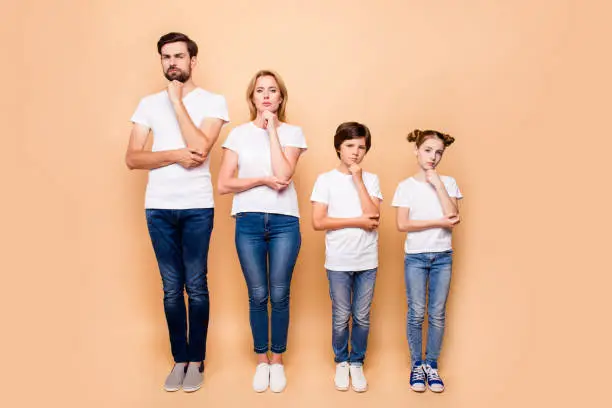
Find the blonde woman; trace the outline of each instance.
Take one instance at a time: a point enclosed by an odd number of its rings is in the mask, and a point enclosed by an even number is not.
[[[287,89],[281,77],[273,71],[262,70],[256,73],[249,83],[247,94],[251,121],[233,129],[223,145],[224,151],[217,188],[221,194],[233,194],[232,216],[236,219],[235,244],[249,293],[250,322],[257,362],[253,385],[255,392],[264,392],[268,387],[274,392],[282,392],[286,386],[282,355],[286,351],[289,320],[290,283],[301,244],[297,195],[292,179],[300,156],[307,148],[304,136],[300,127],[286,123]],[[271,340],[268,334],[268,323],[271,319]],[[271,301],[271,317],[268,312],[268,301]]]

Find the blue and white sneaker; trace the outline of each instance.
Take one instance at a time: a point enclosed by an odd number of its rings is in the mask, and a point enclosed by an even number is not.
[[[425,381],[426,375],[421,361],[417,361],[413,366],[411,370],[410,379],[410,386],[413,391],[419,392],[423,392],[426,390],[426,386]]]
[[[427,383],[431,391],[439,393],[444,391],[444,384],[438,373],[437,366],[437,362],[432,362],[424,364],[424,369],[427,379]]]

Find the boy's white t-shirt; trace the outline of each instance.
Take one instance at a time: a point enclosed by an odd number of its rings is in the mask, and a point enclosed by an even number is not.
[[[378,268],[378,232],[365,230],[360,228],[344,228],[336,230],[330,230],[326,232],[326,253],[325,268],[331,271],[359,271]],[[363,213],[357,189],[353,180],[352,175],[343,173],[335,169],[318,176],[311,195],[311,201],[326,204],[328,217],[333,218],[356,218],[361,217]],[[374,174],[363,171],[362,176],[365,186],[370,196],[383,200],[378,177]]]
[[[214,207],[213,192],[209,167],[210,161],[208,157],[203,164],[195,168],[187,169],[176,163],[149,171],[149,175],[145,198],[145,209],[175,209],[208,208]],[[182,136],[179,123],[166,90],[155,94],[142,98],[130,121],[146,126],[153,132],[154,139],[152,148],[153,152],[185,148],[186,144]],[[197,128],[206,117],[219,118],[226,122],[229,121],[227,105],[224,97],[207,91],[200,88],[196,88],[183,97],[183,103],[191,119]]]
[[[409,219],[418,220],[428,220],[439,219],[443,217],[443,210],[434,187],[430,183],[418,181],[413,176],[399,183],[393,199],[392,206],[397,207],[406,207],[410,208],[409,215]],[[452,233],[448,229],[442,228],[433,228],[424,230],[408,233],[405,243],[405,253],[443,252],[452,249],[451,239]],[[447,176],[440,176],[441,179],[450,197],[454,197],[460,199],[463,197],[458,187],[454,178]]]
[[[270,137],[267,130],[255,126],[251,121],[235,128],[231,131],[222,147],[234,151],[238,156],[238,178],[252,178],[273,176],[270,148]],[[299,217],[299,213],[297,195],[293,181],[284,189],[278,192],[267,186],[258,186],[245,191],[234,194],[231,215],[243,212],[260,212],[287,215]],[[282,147],[295,147],[305,150],[307,149],[305,138],[301,128],[297,126],[281,123],[277,130],[280,143]]]

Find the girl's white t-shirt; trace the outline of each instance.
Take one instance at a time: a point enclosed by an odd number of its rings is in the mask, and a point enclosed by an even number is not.
[[[251,121],[235,128],[231,131],[222,147],[234,151],[238,156],[238,178],[268,177],[273,175],[270,148],[270,137],[267,130],[255,126]],[[241,212],[259,212],[288,215],[299,217],[299,213],[297,196],[293,181],[280,192],[266,186],[258,186],[242,192],[234,194],[231,214],[234,215]],[[297,147],[303,151],[307,149],[305,138],[301,128],[297,126],[281,123],[277,130],[280,143],[282,147]]]
[[[344,228],[336,230],[326,231],[326,253],[325,268],[332,271],[362,271],[378,267],[378,231],[368,231],[358,228]],[[363,215],[361,204],[356,186],[351,175],[342,173],[335,169],[318,176],[311,195],[311,201],[326,204],[328,216],[332,218],[357,218]],[[374,174],[363,171],[362,176],[367,191],[370,196],[382,200],[383,198],[378,177]]]
[[[399,183],[393,199],[392,206],[397,207],[406,207],[410,208],[409,215],[409,219],[418,220],[428,220],[439,219],[443,217],[443,210],[434,187],[430,183],[418,181],[413,176]],[[443,252],[452,249],[451,239],[452,235],[450,230],[443,228],[433,228],[424,230],[408,233],[405,243],[405,253]],[[458,187],[454,178],[447,176],[440,176],[441,179],[450,197],[454,197],[460,199],[463,197]]]

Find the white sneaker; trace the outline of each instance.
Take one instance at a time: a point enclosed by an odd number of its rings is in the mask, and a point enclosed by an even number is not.
[[[353,390],[357,392],[363,392],[367,391],[367,381],[364,375],[363,368],[361,364],[358,365],[350,364],[349,368],[352,385]]]
[[[255,374],[253,380],[253,389],[257,392],[264,392],[268,388],[270,380],[270,365],[267,363],[261,363],[257,365]]]
[[[424,364],[424,369],[427,379],[427,383],[431,391],[439,393],[444,391],[444,384],[438,373],[437,365],[436,361],[431,363]]]
[[[167,377],[164,386],[165,391],[171,392],[178,391],[181,387],[185,377],[187,369],[187,363],[175,363],[174,367]]]
[[[282,392],[285,388],[287,384],[286,377],[284,371],[284,366],[281,364],[271,364],[270,367],[270,390],[273,392],[278,393]]]
[[[336,371],[334,379],[335,385],[336,390],[343,391],[347,391],[349,388],[349,364],[346,362],[341,362],[336,365]]]

